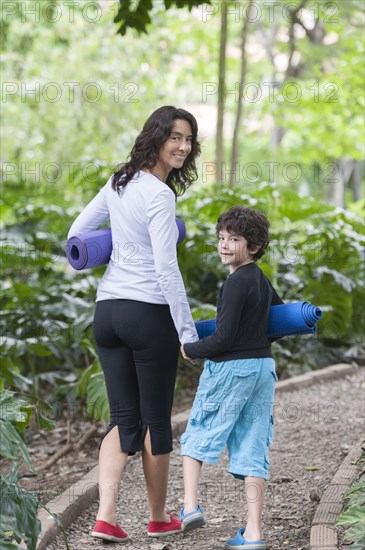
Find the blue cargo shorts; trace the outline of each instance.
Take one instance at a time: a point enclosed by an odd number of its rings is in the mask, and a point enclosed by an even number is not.
[[[246,475],[268,479],[269,467],[269,447],[273,439],[274,425],[273,414],[275,383],[277,379],[274,360],[270,358],[232,360],[218,363],[206,359],[185,433],[181,436],[181,454],[209,463],[218,463],[226,445],[230,461],[228,471],[238,479],[243,479]]]

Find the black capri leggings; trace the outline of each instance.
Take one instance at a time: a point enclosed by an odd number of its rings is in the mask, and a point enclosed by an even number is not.
[[[172,452],[171,414],[179,349],[179,339],[168,306],[121,299],[97,301],[94,319],[94,336],[105,379],[110,409],[110,423],[104,437],[113,427],[118,426],[120,442],[122,450],[131,454],[142,450],[144,439],[148,428],[151,436],[152,454],[157,455]]]

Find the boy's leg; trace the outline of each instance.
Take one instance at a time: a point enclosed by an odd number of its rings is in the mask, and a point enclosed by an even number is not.
[[[276,379],[275,364],[271,358],[264,358],[255,360],[261,364],[259,377],[254,391],[245,405],[227,441],[227,446],[230,459],[229,472],[233,474],[236,478],[245,479],[245,485],[248,515],[246,527],[243,534],[244,540],[254,542],[258,541],[262,542],[262,533],[261,520],[264,501],[264,484],[269,472],[269,448],[273,435],[273,422],[274,388]]]
[[[218,463],[228,438],[246,402],[254,390],[259,372],[254,368],[247,368],[245,372],[241,372],[241,362],[235,361],[217,363],[207,360],[201,376],[186,430],[181,439],[181,453],[183,457],[185,494],[182,518],[184,531],[194,527],[205,523],[202,511],[198,504],[198,488],[202,462]],[[184,516],[191,514],[189,519]]]
[[[264,486],[265,480],[262,478],[247,476],[245,479],[245,484],[247,507],[248,512],[246,528],[244,534],[245,539],[248,541],[258,541],[262,540],[261,520],[264,501]]]
[[[196,510],[198,506],[198,491],[202,462],[200,461],[185,455],[183,458],[184,486],[184,513],[187,514],[191,512]]]
[[[242,410],[254,390],[259,373],[256,364],[241,373],[241,360],[218,363],[207,360],[200,378],[199,385],[195,397],[185,432],[181,437],[181,453],[196,460],[213,464],[218,462],[233,429],[236,424]]]

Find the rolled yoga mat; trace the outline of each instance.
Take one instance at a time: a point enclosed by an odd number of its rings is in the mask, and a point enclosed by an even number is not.
[[[307,302],[296,302],[292,303],[272,306],[270,310],[268,322],[268,334],[269,338],[278,338],[291,335],[310,334],[316,332],[316,322],[322,318],[322,312],[320,308]],[[200,339],[210,335],[216,330],[216,319],[196,322],[195,325]]]
[[[72,237],[68,240],[66,248],[66,256],[71,266],[76,270],[81,270],[95,267],[106,264],[109,262],[113,247],[111,229],[107,228],[89,232],[79,236]],[[185,239],[186,231],[184,220],[180,218],[175,218],[179,233],[177,243],[178,245]]]
[[[177,243],[178,246],[181,242],[183,242],[186,236],[186,229],[185,224],[183,219],[181,218],[176,217],[176,223],[179,233]]]

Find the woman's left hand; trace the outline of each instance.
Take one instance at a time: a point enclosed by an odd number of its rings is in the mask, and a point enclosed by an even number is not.
[[[181,345],[180,350],[182,357],[191,363],[193,364],[197,364],[199,362],[196,360],[194,360],[190,358],[185,354],[184,347],[185,346]]]

